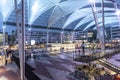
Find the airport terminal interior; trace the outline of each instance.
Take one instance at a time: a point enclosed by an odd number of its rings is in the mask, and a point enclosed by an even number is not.
[[[120,0],[0,0],[0,80],[120,80]]]

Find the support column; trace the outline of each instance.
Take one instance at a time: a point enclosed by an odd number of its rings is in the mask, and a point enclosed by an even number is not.
[[[47,37],[46,48],[47,52],[48,51],[48,47],[49,39],[49,27],[47,27]]]
[[[21,10],[18,10],[17,4],[17,0],[14,0],[15,8],[16,21],[17,31],[17,37],[18,43],[20,38],[19,37],[19,32],[20,28],[19,23],[20,25],[19,19],[19,15]],[[19,49],[19,46],[18,47]]]
[[[22,2],[22,21],[21,25],[20,38],[21,38],[20,41],[21,43],[19,47],[21,51],[22,52],[18,54],[22,55],[20,57],[20,61],[21,75],[21,80],[25,80],[25,0],[20,1]]]
[[[74,30],[72,33],[71,40],[73,44],[74,41]]]
[[[6,39],[6,35],[5,31],[6,25],[4,21],[3,23],[3,27],[2,25],[3,33],[3,52],[2,56],[4,55],[5,57],[6,60],[6,52],[5,47]],[[2,57],[2,61],[3,62],[4,61]]]
[[[24,39],[25,35],[25,2],[24,1],[26,0],[21,0],[21,6],[22,6],[20,10],[18,10],[17,5],[17,0],[14,0],[15,4],[16,18],[17,31],[18,41],[19,46],[18,44],[19,47],[18,50],[19,48],[19,52],[20,66],[20,76],[21,80],[25,80],[25,46],[24,48],[25,41],[25,37]],[[21,20],[17,20],[19,19],[19,15],[21,15],[22,18],[20,19],[22,19],[21,22],[19,22]],[[22,23],[21,24],[21,26],[19,26],[19,23]]]
[[[61,38],[61,45],[63,42],[63,32],[62,30],[60,34]]]
[[[97,32],[98,34],[101,47],[101,52],[105,53],[105,34],[104,21],[104,1],[102,0],[102,5],[101,3],[102,7],[102,16],[103,26],[101,28],[98,24],[100,23],[98,23],[98,19],[96,14],[97,14],[95,3],[93,0],[94,3],[92,4],[91,2],[91,6],[93,14],[95,21],[95,23],[97,28]]]
[[[102,23],[103,35],[103,40],[102,43],[103,41],[102,46],[102,50],[104,54],[105,52],[105,26],[104,13],[104,0],[102,0],[102,21],[103,25]]]
[[[5,46],[5,31],[6,25],[4,21],[3,23],[3,27],[2,25],[3,33],[3,50],[6,51],[4,50]]]

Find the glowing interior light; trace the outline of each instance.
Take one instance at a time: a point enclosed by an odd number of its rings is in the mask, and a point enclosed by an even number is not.
[[[31,31],[31,28],[28,28],[28,31]]]
[[[89,0],[90,3],[95,3],[95,0]]]
[[[6,28],[5,24],[3,27],[2,25],[2,28]]]
[[[28,42],[29,41],[24,42],[27,44]]]
[[[116,13],[116,15],[120,15],[120,10],[117,10]]]
[[[65,33],[63,31],[60,33]]]
[[[35,40],[31,40],[31,45],[34,45],[35,44]]]

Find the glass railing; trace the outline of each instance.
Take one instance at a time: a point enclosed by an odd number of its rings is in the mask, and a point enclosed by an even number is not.
[[[120,72],[120,67],[117,66],[112,64],[109,62],[105,60],[102,59],[98,61],[104,65],[102,66],[108,67],[108,68],[118,72]]]
[[[100,59],[109,57],[110,56],[111,56],[120,52],[120,48],[119,47],[116,49],[111,50],[111,52],[99,53],[93,53],[89,55],[81,55],[74,53],[73,56],[74,60],[77,61],[88,62]]]

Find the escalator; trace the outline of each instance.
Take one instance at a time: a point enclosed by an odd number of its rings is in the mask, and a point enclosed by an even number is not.
[[[120,73],[120,67],[116,66],[117,65],[112,64],[106,60],[100,59],[102,60],[98,60],[99,64],[100,64],[109,69],[117,73]]]

